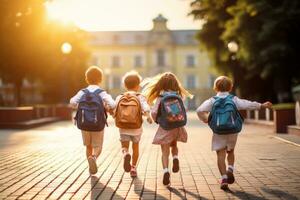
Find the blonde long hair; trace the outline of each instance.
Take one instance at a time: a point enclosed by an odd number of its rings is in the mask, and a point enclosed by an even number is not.
[[[163,91],[174,91],[178,93],[182,98],[187,98],[185,97],[193,98],[193,95],[186,90],[181,84],[177,78],[173,73],[169,72],[164,72],[166,73],[159,74],[151,78],[146,78],[141,84],[142,87],[144,87],[142,94],[148,99],[148,102],[151,106],[153,103],[159,96]]]

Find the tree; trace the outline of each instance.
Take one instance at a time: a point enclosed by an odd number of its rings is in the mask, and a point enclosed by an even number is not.
[[[7,81],[13,82],[15,84],[17,101],[20,99],[20,88],[24,77],[33,75],[30,73],[38,62],[34,57],[40,58],[36,56],[38,51],[38,45],[37,36],[41,28],[42,13],[43,13],[42,1],[27,1],[8,0],[1,2],[0,9],[0,46],[2,47],[0,50],[0,61],[2,78]]]
[[[3,0],[0,5],[0,47],[0,76],[6,82],[10,82],[14,84],[16,90],[17,104],[21,105],[20,90],[23,79],[39,80],[44,85],[44,92],[47,102],[51,103],[61,101],[61,97],[57,91],[66,80],[71,89],[83,83],[83,81],[74,80],[74,77],[85,70],[88,57],[88,49],[86,45],[87,38],[84,32],[73,26],[64,26],[47,20],[46,15],[44,0],[28,0],[24,1],[14,0]],[[63,42],[70,42],[73,47],[73,51],[67,58],[62,55],[60,48]],[[64,77],[58,76],[65,67],[71,67],[72,69],[66,69],[69,73]],[[62,66],[64,61],[70,64],[66,66]]]
[[[193,9],[192,13],[196,18],[205,19],[207,22],[203,27],[199,34],[199,38],[206,48],[216,57],[223,58],[223,62],[216,62],[216,67],[224,73],[230,73],[238,84],[244,97],[254,97],[261,100],[270,99],[274,101],[284,102],[291,100],[291,87],[300,82],[300,69],[297,57],[299,36],[300,30],[299,26],[300,18],[300,3],[296,0],[283,0],[279,1],[265,0],[257,1],[253,0],[215,1],[197,0],[192,3]],[[225,50],[227,44],[231,41],[236,41],[239,45],[239,51],[234,55],[236,59],[234,68],[230,68],[232,64],[230,52]],[[223,45],[221,53],[214,53],[213,46],[203,37],[203,33],[219,40],[221,46],[214,46],[219,49]],[[211,27],[212,22],[220,21],[218,31]],[[216,2],[222,3],[221,10],[216,9]],[[224,12],[229,16],[225,17],[219,18],[221,12],[224,16]],[[197,12],[202,10],[205,10],[200,16]],[[217,16],[217,19],[212,20],[210,16]]]

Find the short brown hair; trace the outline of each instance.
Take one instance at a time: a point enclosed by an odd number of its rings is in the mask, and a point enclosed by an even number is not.
[[[90,84],[100,84],[102,80],[103,72],[99,67],[95,66],[92,66],[88,68],[85,73],[85,78],[87,83]]]
[[[232,87],[233,87],[233,83],[232,81],[229,77],[223,76],[219,76],[214,82],[214,90],[217,92],[227,92],[231,91]]]
[[[128,89],[133,89],[138,86],[140,85],[142,78],[139,74],[139,73],[135,71],[130,71],[132,72],[128,72],[124,75],[123,80],[124,86]]]

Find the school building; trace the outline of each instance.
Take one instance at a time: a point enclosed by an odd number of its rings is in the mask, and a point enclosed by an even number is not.
[[[167,19],[159,14],[153,21],[153,28],[148,31],[105,31],[91,32],[91,37],[90,44],[92,51],[91,64],[100,66],[104,71],[105,76],[103,81],[103,85],[114,97],[123,92],[121,81],[124,74],[129,71],[134,70],[138,71],[144,78],[163,72],[170,71],[176,74],[185,87],[194,95],[194,99],[186,101],[188,108],[193,109],[212,94],[212,85],[214,78],[211,68],[211,63],[206,52],[199,49],[199,43],[195,37],[197,30],[170,30],[167,26]]]

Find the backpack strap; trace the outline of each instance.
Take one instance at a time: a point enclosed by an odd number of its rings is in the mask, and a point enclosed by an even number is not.
[[[86,88],[84,89],[81,90],[85,93],[83,94],[87,94],[91,92]]]
[[[126,92],[121,94],[122,96],[127,95],[132,95],[137,97],[141,95],[140,93],[136,92],[134,93]]]
[[[93,92],[93,93],[97,95],[98,95],[103,92],[105,91],[99,88],[97,89]]]
[[[234,97],[234,95],[230,94],[225,98],[233,99]]]
[[[104,90],[103,90],[99,88],[97,89],[92,93],[98,96],[100,93],[104,92]],[[105,108],[104,109],[104,114],[106,119],[108,118],[108,115]],[[107,119],[105,122],[106,127],[107,126],[108,127]],[[102,99],[101,96],[100,98]]]

